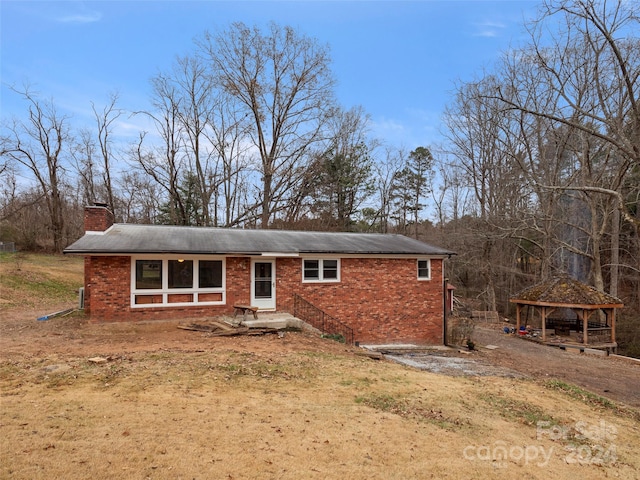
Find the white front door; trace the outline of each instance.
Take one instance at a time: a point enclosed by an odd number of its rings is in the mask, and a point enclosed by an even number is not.
[[[275,260],[252,260],[251,305],[259,307],[262,310],[275,310],[276,306],[275,285]]]

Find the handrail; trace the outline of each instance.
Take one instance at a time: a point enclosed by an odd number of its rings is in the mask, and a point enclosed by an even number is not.
[[[307,301],[297,294],[294,294],[294,310],[293,315],[309,324],[323,333],[341,341],[344,340],[345,343],[351,345],[354,341],[354,336],[353,329],[339,320]]]

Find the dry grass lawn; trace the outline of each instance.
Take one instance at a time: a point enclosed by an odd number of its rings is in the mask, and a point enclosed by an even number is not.
[[[640,417],[636,411],[596,397],[567,385],[542,381],[495,377],[446,377],[356,355],[356,350],[332,341],[298,333],[258,337],[212,338],[202,333],[179,330],[169,322],[151,326],[91,325],[79,314],[42,323],[16,305],[16,296],[0,291],[5,304],[0,311],[0,478],[7,479],[397,479],[491,479],[496,477],[526,479],[565,479],[640,478]],[[78,280],[61,272],[57,278],[63,285]],[[1,281],[11,276],[6,261],[0,270]],[[104,364],[88,361],[97,354],[109,359]],[[40,277],[51,280],[53,266]]]

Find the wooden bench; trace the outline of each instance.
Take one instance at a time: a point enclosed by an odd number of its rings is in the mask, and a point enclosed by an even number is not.
[[[592,333],[598,335],[596,334],[603,333],[610,333],[611,331],[611,327],[599,327],[595,328],[588,328],[588,333]]]
[[[257,320],[258,319],[257,312],[259,308],[259,307],[252,306],[248,305],[233,305],[234,311],[234,316],[235,318],[238,312],[242,312],[243,314],[243,320],[247,320],[247,312],[251,311],[253,314],[253,318]]]

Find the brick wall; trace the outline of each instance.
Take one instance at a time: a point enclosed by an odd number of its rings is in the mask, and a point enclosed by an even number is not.
[[[129,306],[130,300],[130,284],[131,268],[130,257],[123,256],[111,257],[95,256],[93,257],[85,257],[85,311],[90,314],[92,319],[98,319],[102,321],[109,321],[126,320],[126,317],[121,318],[124,306]]]
[[[341,259],[341,281],[337,283],[301,283],[302,260],[298,258],[279,258],[276,262],[276,289],[277,311],[292,311],[294,292],[353,328],[355,340],[364,343],[391,343],[410,342],[422,344],[442,344],[443,301],[442,260],[431,259],[432,281],[417,281],[416,259],[375,259],[353,258]],[[248,303],[250,298],[251,263],[249,258],[229,257],[226,261],[226,305],[175,307],[130,308],[131,257],[112,257],[86,257],[85,262],[85,308],[92,321],[133,321],[159,319],[184,319],[233,313],[233,303]]]
[[[127,256],[99,257],[85,257],[85,311],[93,322],[108,322],[198,318],[233,313],[232,305],[239,302],[248,303],[250,296],[251,271],[249,258],[228,257],[226,261],[226,274],[227,290],[226,305],[131,308],[131,258]]]
[[[409,342],[423,344],[443,344],[443,301],[442,260],[431,259],[431,281],[417,281],[416,259],[381,259],[347,258],[341,259],[341,281],[337,283],[301,283],[301,260],[296,258],[277,259],[277,309],[292,311],[293,297],[294,292],[354,329],[354,339],[362,343],[392,343]]]

